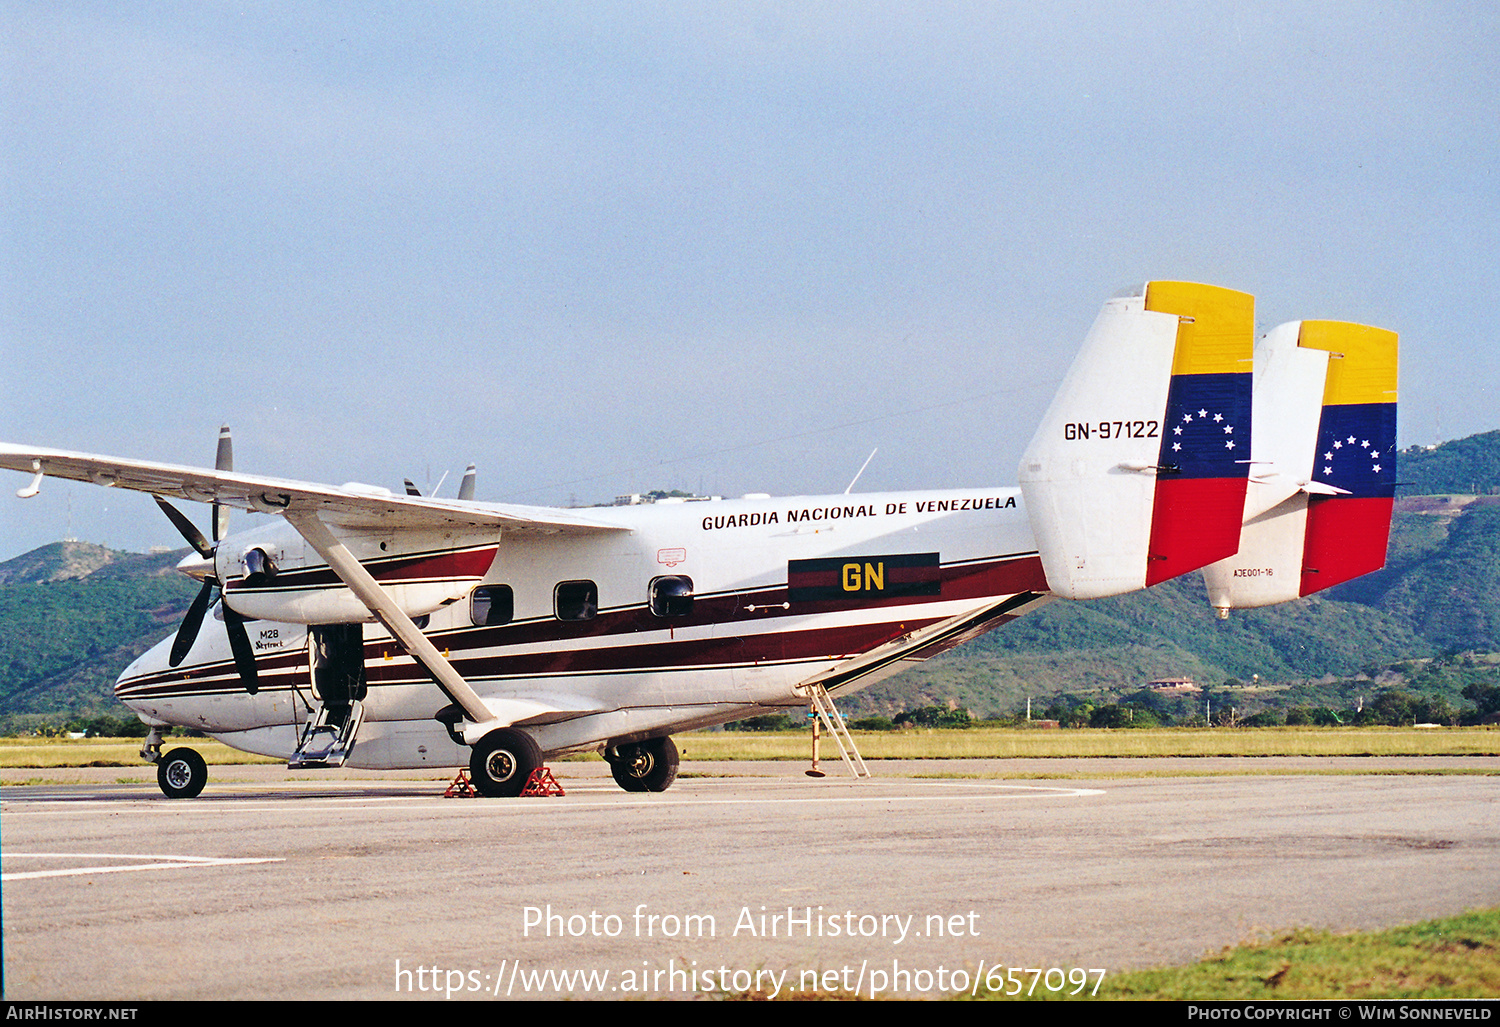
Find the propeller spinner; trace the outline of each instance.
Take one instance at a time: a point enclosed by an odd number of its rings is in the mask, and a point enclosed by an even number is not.
[[[191,568],[192,576],[202,576],[203,585],[191,604],[173,642],[168,661],[172,668],[180,665],[193,645],[217,591],[222,601],[223,586],[216,572],[214,559],[218,543],[228,532],[228,508],[217,502],[213,503],[211,543],[187,517],[160,496],[154,496],[157,503],[182,536],[205,562]],[[237,671],[247,692],[253,695],[258,691],[254,653],[242,617],[230,608],[227,602],[221,602],[223,619]],[[220,471],[233,471],[232,444],[228,425],[220,428],[215,467]]]

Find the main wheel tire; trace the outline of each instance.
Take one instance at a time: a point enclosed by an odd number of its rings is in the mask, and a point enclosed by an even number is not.
[[[609,759],[612,775],[619,786],[628,792],[661,792],[667,790],[675,780],[679,763],[679,754],[671,737],[661,737],[641,742],[616,747],[613,757]]]
[[[500,729],[486,735],[472,750],[470,766],[471,779],[475,787],[484,795],[492,797],[512,797],[520,795],[531,775],[542,763],[540,749],[530,735],[517,729]]]
[[[208,773],[204,759],[194,749],[182,747],[170,751],[160,758],[157,764],[158,785],[168,798],[193,798],[198,796],[206,785]]]

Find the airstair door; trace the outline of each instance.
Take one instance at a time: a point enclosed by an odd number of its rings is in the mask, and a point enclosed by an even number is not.
[[[310,675],[314,699],[321,704],[304,724],[297,749],[289,761],[289,769],[342,766],[353,748],[364,713],[363,704],[367,691],[362,624],[312,625],[308,633]]]

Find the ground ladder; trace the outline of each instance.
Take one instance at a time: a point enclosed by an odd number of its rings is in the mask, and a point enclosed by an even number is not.
[[[801,686],[828,733],[838,745],[843,760],[856,778],[871,776],[842,717],[825,687],[820,682]]]

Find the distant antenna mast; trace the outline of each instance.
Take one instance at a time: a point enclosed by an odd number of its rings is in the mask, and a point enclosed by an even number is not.
[[[844,491],[844,494],[849,494],[857,481],[878,451],[878,446],[871,453]]]

